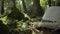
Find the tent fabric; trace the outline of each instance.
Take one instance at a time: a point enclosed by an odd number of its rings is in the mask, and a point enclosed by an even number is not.
[[[44,20],[48,20],[53,21],[60,22],[60,7],[58,6],[53,6],[51,7],[46,10],[44,15],[42,19]]]
[[[35,26],[38,27],[36,26],[46,27],[54,29],[60,29],[60,7],[58,6],[53,6],[49,8],[45,11],[45,12],[42,18],[41,22],[37,22],[37,24],[35,21]],[[42,22],[42,20],[43,20],[43,21]]]

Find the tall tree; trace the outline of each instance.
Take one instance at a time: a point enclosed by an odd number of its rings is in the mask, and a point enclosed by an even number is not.
[[[42,16],[43,14],[43,10],[40,4],[40,0],[33,0],[33,13],[34,17],[38,16]]]
[[[27,13],[27,10],[26,5],[24,0],[22,0],[23,8],[25,13]]]
[[[23,12],[22,14],[20,11],[16,6],[16,0],[12,0],[13,4],[13,7],[10,9],[12,10],[11,14],[8,15],[9,18],[16,19],[20,21],[21,20],[23,19],[21,18],[24,18]]]
[[[55,6],[55,1],[53,0],[51,0],[52,6]]]
[[[51,7],[51,0],[47,0],[49,7]]]
[[[53,0],[47,0],[47,2],[49,6],[49,7],[54,6],[55,6],[55,1]]]
[[[56,6],[60,6],[60,0],[56,0],[55,2]]]
[[[2,1],[1,12],[2,16],[4,12],[4,0],[0,0]]]

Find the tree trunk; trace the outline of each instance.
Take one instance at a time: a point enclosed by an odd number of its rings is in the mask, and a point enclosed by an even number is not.
[[[23,8],[25,13],[27,13],[27,10],[26,5],[24,0],[22,0]]]
[[[55,1],[53,0],[51,0],[51,6],[55,6]]]
[[[4,0],[2,0],[1,12],[2,16],[4,12]]]
[[[43,10],[41,6],[40,5],[40,0],[33,0],[33,8],[32,12],[33,10],[33,16],[35,17],[44,15],[43,14]]]
[[[24,14],[20,12],[20,11],[16,6],[16,0],[11,1],[13,2],[13,7],[10,9],[12,10],[10,14],[7,16],[11,19],[16,19],[20,21],[21,20],[24,18]]]
[[[49,7],[51,7],[51,0],[47,0]]]
[[[60,0],[56,0],[55,4],[57,5],[55,6],[60,6]]]

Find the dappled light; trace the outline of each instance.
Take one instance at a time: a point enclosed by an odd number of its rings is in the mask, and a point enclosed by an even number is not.
[[[60,0],[0,0],[0,34],[48,34],[48,32],[50,33],[52,33],[51,29],[52,30],[52,28],[55,28],[58,29],[60,26],[59,26],[60,24],[59,23],[56,23],[56,20],[57,22],[60,22],[59,18],[60,19],[60,16],[58,16],[60,14],[59,10],[60,11],[59,9],[60,9]],[[56,6],[59,6],[57,9]],[[53,19],[51,15],[53,15]],[[55,30],[53,32],[56,32]],[[55,6],[55,8],[53,6]],[[52,21],[54,21],[53,23]],[[57,25],[58,27],[56,27]],[[48,8],[51,8],[51,9]],[[56,14],[56,17],[55,17]],[[49,12],[49,11],[51,11]],[[54,12],[54,11],[56,11]],[[50,27],[48,28],[48,27]],[[51,8],[52,7],[52,8]],[[56,9],[55,8],[56,8]],[[51,10],[52,9],[52,10]],[[57,12],[56,12],[57,11]],[[58,16],[58,17],[57,16]],[[49,21],[50,20],[50,21]],[[43,23],[42,23],[43,22]],[[31,26],[31,27],[30,26]],[[34,28],[33,28],[34,27]],[[45,31],[46,31],[46,32]],[[47,32],[48,31],[48,32]],[[46,32],[47,32],[47,33]]]

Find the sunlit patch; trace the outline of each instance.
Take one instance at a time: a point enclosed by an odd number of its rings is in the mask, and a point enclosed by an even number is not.
[[[20,1],[21,6],[22,5],[22,1]]]
[[[52,0],[55,1],[57,0]]]
[[[30,3],[33,5],[33,2]]]

